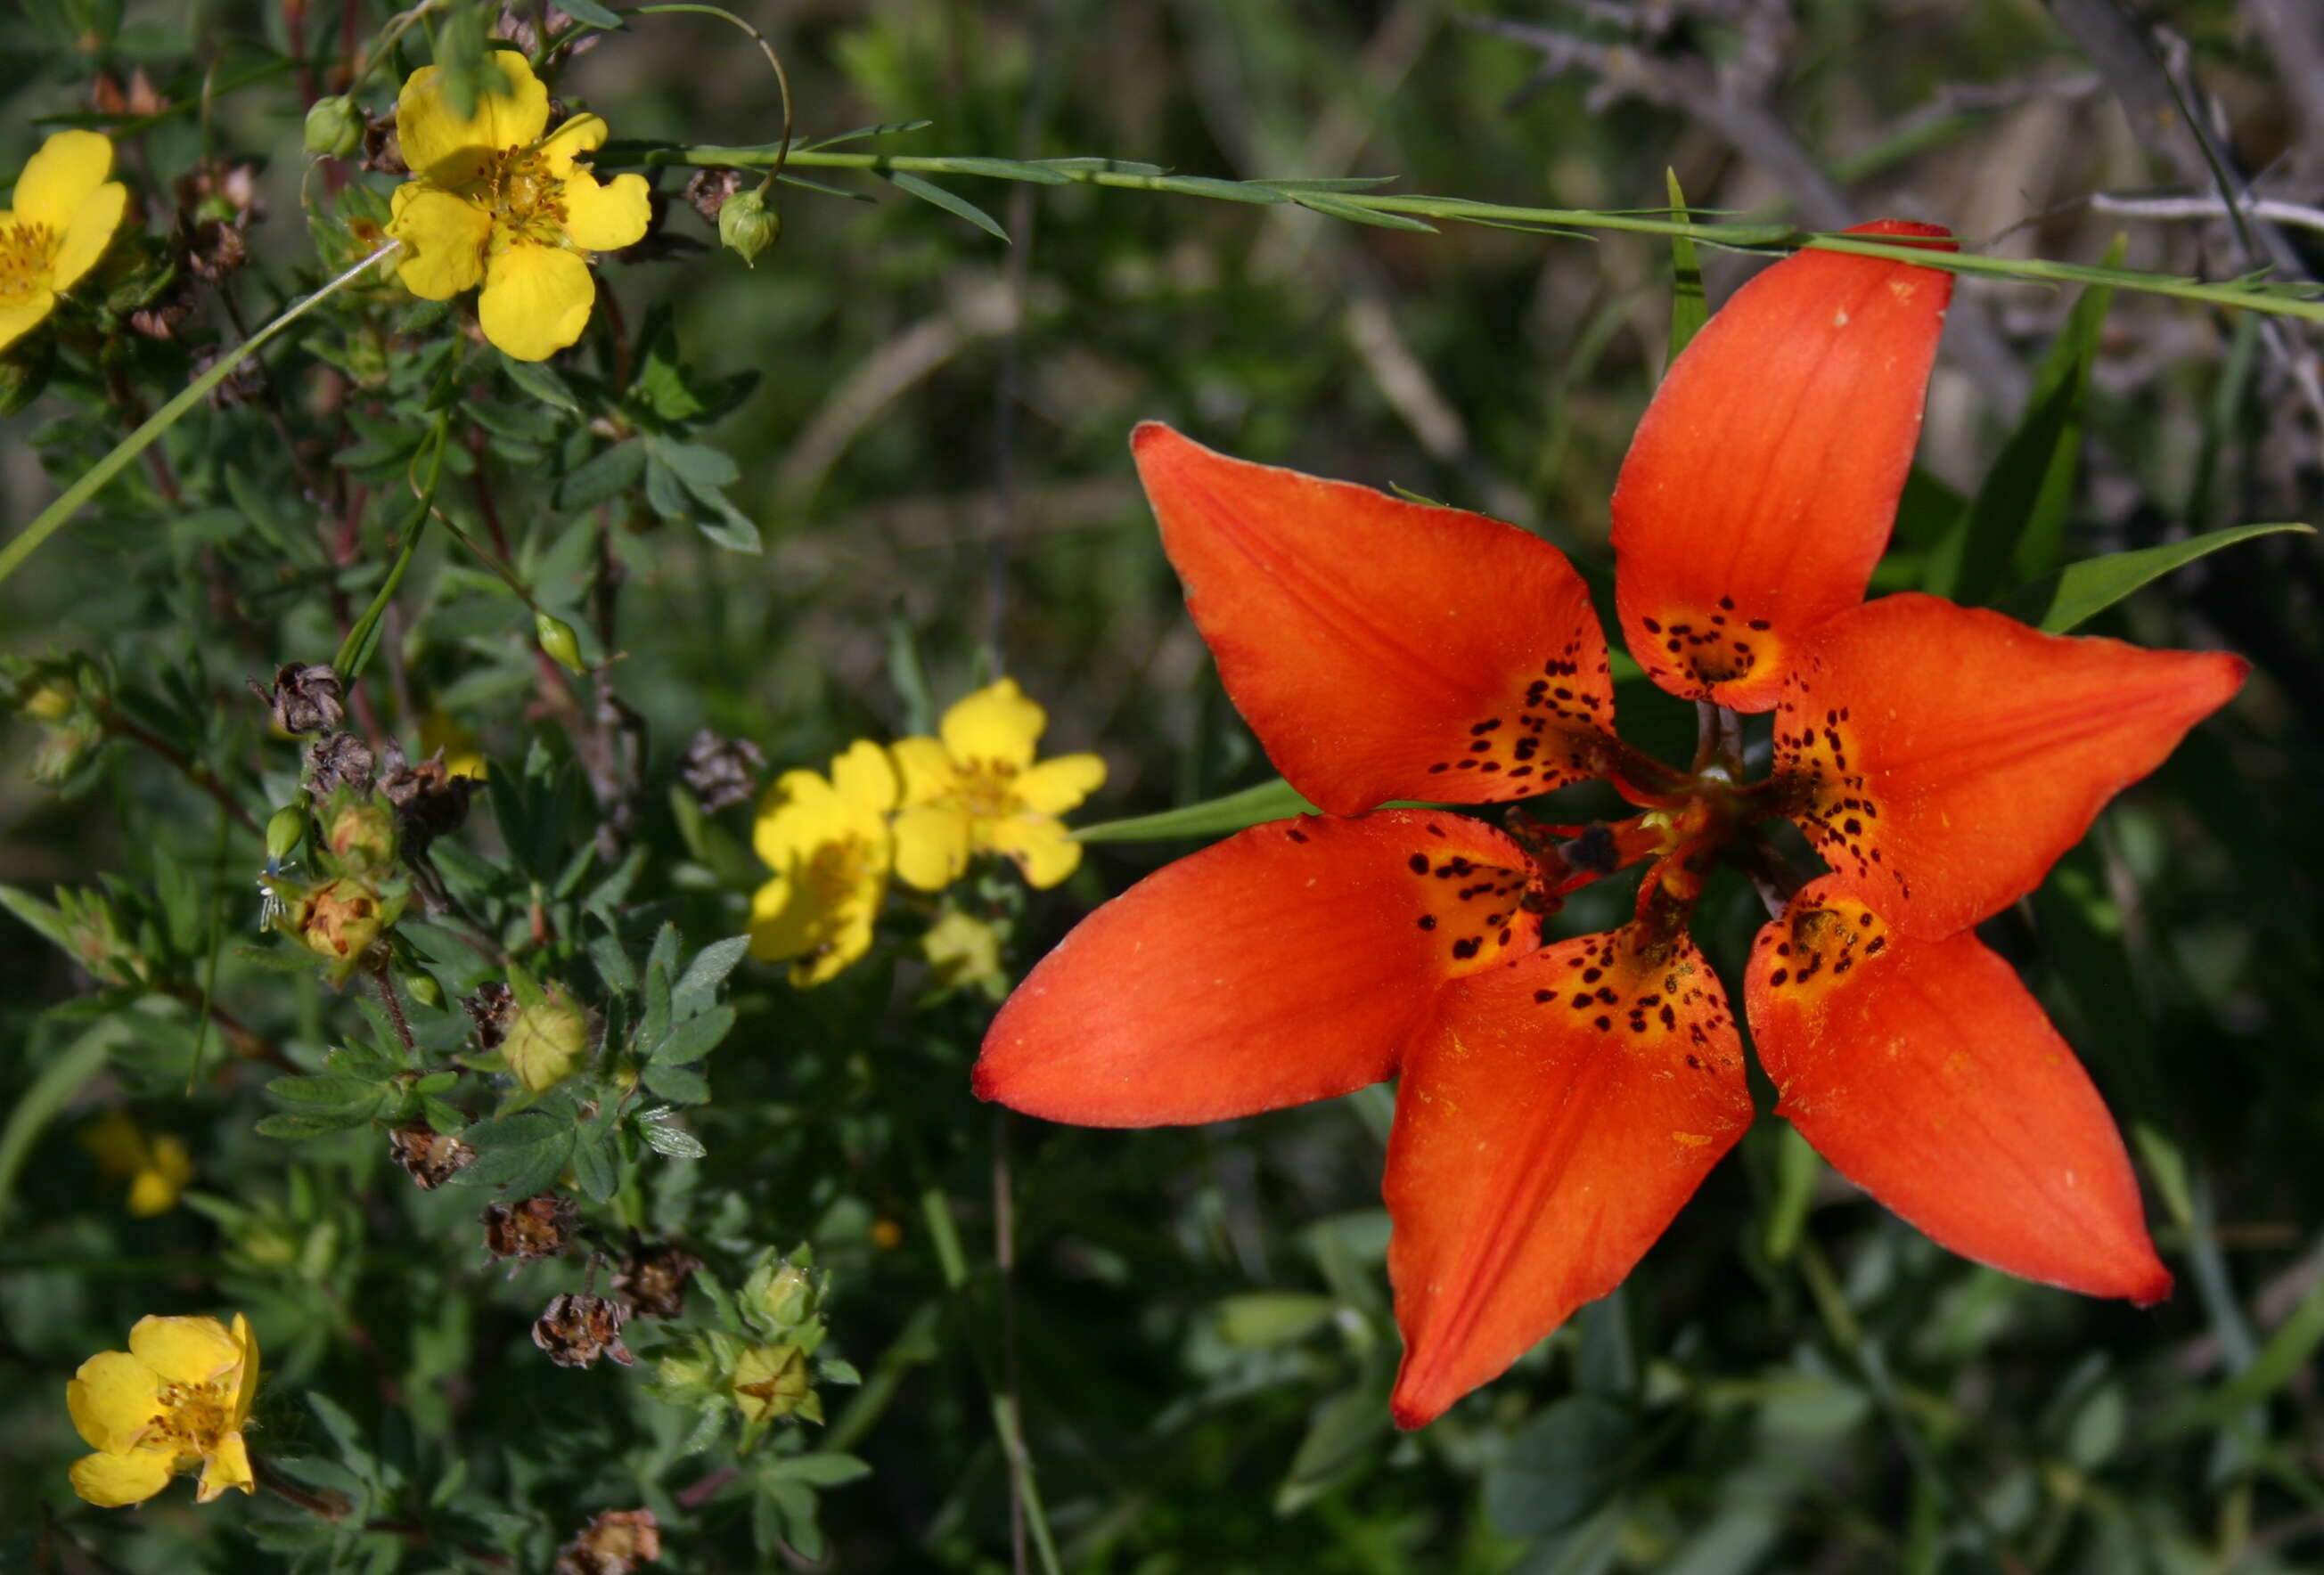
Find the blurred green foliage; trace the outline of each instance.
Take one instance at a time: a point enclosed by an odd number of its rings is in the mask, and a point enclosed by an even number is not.
[[[1394,1435],[1379,1174],[1387,1091],[1213,1128],[1126,1133],[1042,1128],[976,1104],[966,1078],[991,1000],[932,981],[915,947],[940,905],[899,898],[872,960],[807,993],[740,953],[753,885],[746,807],[706,808],[687,778],[697,729],[750,741],[776,771],[912,731],[1000,670],[1050,707],[1057,747],[1105,753],[1104,816],[1171,810],[1268,778],[1186,620],[1126,463],[1130,423],[1159,417],[1226,449],[1512,517],[1573,553],[1602,588],[1612,474],[1672,345],[1672,253],[1659,241],[1366,227],[1304,207],[1057,185],[815,174],[777,188],[780,241],[745,269],[664,170],[656,235],[610,262],[587,336],[556,363],[512,364],[383,277],[358,281],[167,435],[0,592],[16,719],[0,732],[0,1089],[2,1567],[69,1570],[549,1569],[593,1513],[651,1507],[672,1569],[1004,1569],[1276,1571],[2294,1570],[2324,1551],[2318,952],[2324,591],[2312,538],[2273,534],[2181,568],[2189,532],[2301,518],[2319,494],[2312,331],[2178,302],[1964,284],[1883,588],[1936,583],[2157,645],[2235,645],[2255,682],[1989,935],[2032,978],[2131,1134],[2180,1293],[2151,1313],[2022,1284],[1951,1257],[1833,1178],[1788,1131],[1763,1122],[1628,1283],[1422,1434]],[[1216,178],[1397,176],[1404,189],[1537,206],[1658,207],[1671,170],[1698,213],[1935,218],[2020,253],[2092,262],[2119,225],[2080,199],[2169,180],[2055,16],[2026,0],[1520,8],[1579,48],[1561,72],[1468,3],[872,4],[754,9],[788,65],[803,136],[925,121],[857,147],[1014,158],[1103,155]],[[56,335],[14,355],[0,500],[9,535],[227,346],[374,245],[392,180],[301,153],[308,106],[383,36],[384,7],[33,0],[0,20],[0,167],[63,124],[108,128],[150,222]],[[490,776],[466,823],[398,856],[429,900],[395,928],[389,996],[258,930],[268,815],[302,797],[300,760],[243,680],[356,651],[377,608],[349,729],[412,756],[472,740]],[[267,1354],[253,1449],[344,1511],[329,1521],[272,1497],[97,1512],[69,1497],[65,1381],[145,1312],[250,1312]],[[780,129],[765,60],[715,18],[663,15],[589,41],[558,86],[642,142],[761,144]],[[2324,180],[2315,128],[2235,5],[2164,6],[2245,166]],[[528,1334],[550,1297],[598,1295],[656,1242],[702,1260],[682,1315],[627,1324],[640,1366],[566,1369]],[[944,902],[1006,926],[1018,970],[1087,907],[1189,844],[1118,842],[1051,894],[989,872]],[[180,1207],[140,1219],[80,1136],[115,1110],[193,1156]],[[451,5],[398,38],[355,97],[371,116],[424,59],[481,63],[490,11]],[[526,1077],[462,1006],[502,982],[520,1013],[565,992],[586,1009],[525,1043],[571,1074]],[[478,1209],[567,1199],[577,1250],[488,1263]],[[2219,230],[2136,223],[2130,266],[2241,272]],[[1631,741],[1678,754],[1693,720],[1629,671],[1619,698]],[[1757,914],[1740,883],[1705,902],[1706,947],[1731,966]],[[424,1191],[390,1157],[385,1124],[414,1164],[475,1160]],[[1559,923],[1593,929],[1626,898],[1591,891]],[[1714,306],[1747,263],[1702,252]],[[308,837],[296,880],[348,855]]]

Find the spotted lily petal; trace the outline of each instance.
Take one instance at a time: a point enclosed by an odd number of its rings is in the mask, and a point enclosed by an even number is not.
[[[1998,613],[1909,593],[1870,603],[1828,621],[1806,645],[1784,690],[1775,724],[1775,768],[1798,795],[1795,816],[1846,889],[1907,934],[1936,939],[1976,924],[2034,889],[2115,794],[2155,769],[2193,724],[2233,696],[2249,665],[2228,653],[2145,650],[2109,640],[2046,635]]]
[[[1859,602],[1887,539],[1919,432],[1928,377],[1951,288],[1950,274],[1908,264],[1812,249],[1766,269],[1715,314],[1669,370],[1634,437],[1611,502],[1619,612],[1626,643],[1655,683],[1672,693],[1751,713],[1772,708],[1801,640],[1819,622]],[[1938,226],[1881,220],[1849,233],[1909,241],[1948,237]]]
[[[1357,814],[1395,797],[1459,803],[1507,802],[1598,773],[1598,742],[1613,723],[1605,645],[1581,578],[1560,553],[1526,531],[1472,513],[1406,502],[1362,487],[1228,458],[1150,421],[1137,428],[1132,448],[1168,555],[1186,585],[1188,607],[1217,661],[1223,685],[1282,774],[1312,802],[1334,814]]]
[[[1161,870],[1090,916],[1029,973],[996,1018],[974,1073],[979,1095],[1050,1119],[1097,1126],[1141,1126],[1214,1120],[1337,1095],[1388,1077],[1428,1020],[1443,982],[1538,944],[1538,922],[1519,908],[1531,866],[1518,844],[1489,825],[1443,813],[1387,811],[1355,821],[1308,816],[1258,825]]]
[[[2028,1279],[2147,1304],[2168,1294],[2172,1278],[2155,1257],[2122,1139],[2090,1080],[2009,965],[1969,933],[1926,942],[1902,935],[1828,876],[1804,889],[1756,941],[1745,995],[1757,1051],[1782,1096],[1777,1110],[1843,1174],[1950,1250]]]
[[[1388,1264],[1406,1351],[1390,1404],[1397,1424],[1417,1428],[1502,1370],[1582,1303],[1609,1293],[1623,1279],[1752,1119],[1738,1036],[1716,974],[1683,934],[1655,938],[1636,924],[1609,935],[1576,937],[1447,987],[1435,1028],[1406,1058],[1384,1187],[1394,1226]]]

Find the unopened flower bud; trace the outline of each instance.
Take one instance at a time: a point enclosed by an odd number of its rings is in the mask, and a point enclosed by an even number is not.
[[[536,633],[539,645],[543,651],[569,671],[578,674],[586,670],[581,658],[576,637],[571,626],[565,622],[545,612],[536,612]]]
[[[362,965],[366,953],[400,916],[408,894],[400,887],[391,891],[360,877],[346,876],[305,888],[271,878],[261,880],[280,905],[270,919],[273,927],[291,935],[301,945],[332,963],[331,978],[341,982]]]
[[[781,224],[779,213],[768,205],[762,189],[743,189],[728,198],[718,211],[718,226],[722,245],[740,255],[746,264],[754,267],[756,257],[772,246],[780,236]]]
[[[586,1014],[568,996],[551,989],[546,999],[521,1009],[509,1027],[502,1050],[510,1070],[526,1089],[538,1093],[556,1085],[568,1074],[588,1046],[589,1027]]]
[[[322,811],[325,846],[342,869],[354,873],[367,873],[384,870],[393,863],[398,851],[397,818],[392,806],[376,792],[344,788],[334,793]]]
[[[406,981],[407,989],[417,1002],[432,1009],[441,1009],[444,1000],[443,989],[432,976],[424,972],[413,972]]]
[[[318,98],[307,114],[304,127],[304,148],[308,152],[339,159],[348,158],[362,147],[364,131],[364,118],[346,97],[336,95]]]
[[[294,853],[305,839],[307,833],[307,813],[301,805],[286,805],[274,812],[266,824],[264,834],[265,848],[270,869],[277,869]]]

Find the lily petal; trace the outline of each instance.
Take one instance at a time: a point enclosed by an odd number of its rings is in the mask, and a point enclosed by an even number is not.
[[[1398,1426],[1419,1427],[1502,1370],[1580,1306],[1618,1285],[1752,1119],[1738,1036],[1717,976],[1683,933],[1657,939],[1635,924],[1615,933],[1572,939],[1446,988],[1434,1030],[1407,1055],[1389,1148],[1384,1193],[1394,1223],[1388,1259],[1406,1351],[1390,1405]]]
[[[1674,694],[1752,713],[1772,709],[1803,638],[1821,621],[1859,603],[1887,539],[1920,428],[1930,369],[1951,290],[1950,274],[1912,265],[1812,249],[1766,269],[1715,314],[1669,370],[1635,434],[1611,502],[1618,608],[1626,644],[1657,685]],[[1870,236],[1951,241],[1941,227],[1886,220],[1850,231]]]
[[[1794,815],[1846,889],[1910,935],[1939,939],[1983,920],[2034,888],[2114,795],[2157,768],[2192,725],[2234,695],[2249,665],[2229,653],[2147,650],[2107,639],[2048,636],[2003,615],[1914,593],[1883,598],[1831,619],[1808,643],[1784,689],[1775,724],[1775,773],[1793,778],[1801,803]]]
[[[992,1024],[973,1076],[976,1093],[1033,1115],[1084,1125],[1127,1127],[1212,1121],[1342,1094],[1392,1075],[1403,1051],[1425,1029],[1441,983],[1538,945],[1538,922],[1517,907],[1532,878],[1524,850],[1495,828],[1444,813],[1387,811],[1355,821],[1306,816],[1255,826],[1156,872],[1084,920],[1019,986]]]
[[[2125,1145],[2091,1081],[2009,965],[1969,933],[1933,942],[1903,936],[1827,876],[1806,888],[1757,936],[1746,984],[1746,1004],[1761,1063],[1782,1093],[1777,1110],[1843,1174],[1950,1250],[2028,1279],[2147,1305],[2169,1294],[2172,1278],[2154,1255]]]
[[[1186,585],[1188,607],[1216,659],[1224,686],[1281,773],[1308,799],[1333,814],[1358,814],[1392,797],[1467,804],[1514,800],[1598,774],[1598,744],[1612,725],[1612,690],[1603,639],[1582,579],[1558,550],[1519,529],[1472,513],[1406,502],[1363,487],[1229,458],[1150,421],[1136,429],[1132,448],[1168,555]]]

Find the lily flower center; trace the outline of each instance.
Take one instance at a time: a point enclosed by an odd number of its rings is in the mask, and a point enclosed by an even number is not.
[[[477,199],[491,212],[495,241],[525,241],[546,245],[561,245],[565,240],[567,216],[563,180],[552,171],[547,157],[536,147],[507,149],[493,154],[478,180]]]
[[[47,286],[60,237],[51,226],[17,221],[0,227],[0,302],[11,302],[28,298]]]

